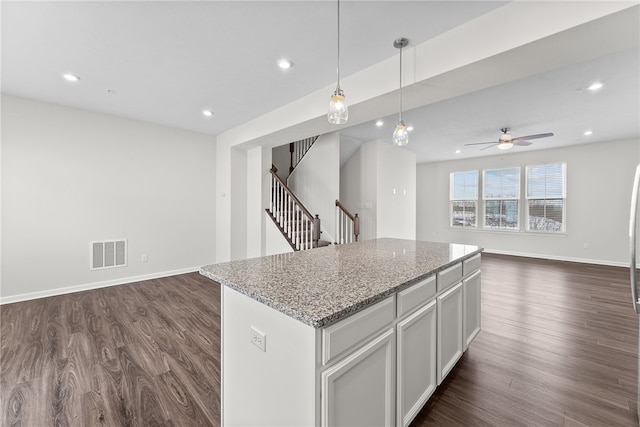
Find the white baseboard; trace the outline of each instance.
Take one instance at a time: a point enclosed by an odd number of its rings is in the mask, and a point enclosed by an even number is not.
[[[86,284],[67,287],[59,288],[4,297],[0,297],[0,305],[36,299],[60,295],[82,291],[112,286],[165,277],[182,274],[200,271],[200,266],[190,268],[154,273],[143,275]]]
[[[546,259],[560,261],[574,262],[578,263],[602,265],[629,268],[629,263],[613,261],[582,258],[578,258],[559,256],[544,254],[527,253],[507,251],[484,248],[485,253],[505,255],[534,258],[539,259]]]

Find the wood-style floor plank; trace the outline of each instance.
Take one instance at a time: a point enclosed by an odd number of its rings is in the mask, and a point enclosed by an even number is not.
[[[220,426],[220,290],[218,285],[195,273],[0,306],[0,426]],[[411,427],[438,426],[636,426],[638,319],[631,306],[627,269],[484,254],[482,264],[482,332],[413,422]]]

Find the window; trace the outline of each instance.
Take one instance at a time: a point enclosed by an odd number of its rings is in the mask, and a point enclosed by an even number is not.
[[[520,167],[488,170],[483,171],[483,176],[484,190],[483,194],[484,206],[484,228],[495,229],[515,230],[519,229],[519,209],[520,187]]]
[[[549,164],[527,167],[526,181],[527,195],[527,231],[565,232],[565,204],[566,192],[565,188],[566,166],[565,162]]]
[[[464,228],[471,227],[477,227],[478,182],[478,171],[469,171],[465,172],[455,172],[450,174],[450,198],[451,226]]]

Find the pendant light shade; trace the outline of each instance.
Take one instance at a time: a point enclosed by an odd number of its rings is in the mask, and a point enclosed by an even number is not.
[[[348,108],[345,99],[344,93],[340,87],[340,0],[337,0],[337,85],[336,89],[331,97],[327,118],[329,123],[334,124],[343,124],[347,122],[348,118]]]
[[[393,134],[393,145],[398,146],[403,146],[408,144],[408,131],[406,127],[402,118],[402,49],[408,44],[408,40],[405,38],[399,38],[394,41],[394,47],[400,49],[400,66],[399,68],[400,96],[399,119]]]
[[[342,90],[338,87],[334,93],[331,97],[331,101],[329,105],[329,110],[327,115],[329,123],[334,124],[343,124],[347,122],[348,118],[348,108],[346,103],[344,100],[344,94]]]
[[[396,146],[403,146],[408,144],[408,138],[409,140],[408,132],[407,128],[402,120],[400,120],[395,129],[393,135],[393,144]]]

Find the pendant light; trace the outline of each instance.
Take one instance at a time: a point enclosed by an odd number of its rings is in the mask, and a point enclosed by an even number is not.
[[[347,122],[348,118],[348,109],[345,100],[344,92],[340,89],[340,0],[337,0],[337,76],[337,86],[335,91],[331,98],[327,117],[330,124],[343,124]]]
[[[393,134],[393,145],[398,146],[403,146],[408,144],[408,131],[406,127],[402,118],[402,49],[408,45],[408,39],[404,38],[399,38],[394,41],[394,47],[400,49],[400,70],[399,74],[400,88],[400,100],[399,119]]]

